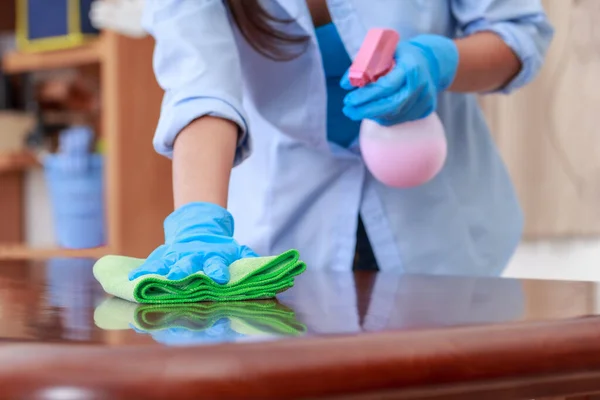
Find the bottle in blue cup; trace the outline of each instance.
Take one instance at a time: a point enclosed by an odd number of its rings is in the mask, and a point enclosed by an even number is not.
[[[93,248],[106,244],[105,231],[104,199],[103,156],[91,152],[94,136],[92,129],[86,126],[73,126],[61,132],[59,138],[59,148],[57,153],[47,155],[44,159],[44,172],[50,195],[57,243],[60,247],[74,249]]]

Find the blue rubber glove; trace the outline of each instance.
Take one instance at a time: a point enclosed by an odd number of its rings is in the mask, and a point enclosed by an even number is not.
[[[162,275],[171,280],[178,280],[197,272],[202,271],[217,283],[225,284],[230,280],[229,265],[240,258],[253,257],[257,256],[249,247],[239,245],[233,238],[234,224],[232,215],[226,210],[218,205],[198,202],[188,204],[180,208],[167,217],[164,223],[165,237],[165,243],[150,254],[145,263],[129,273],[129,280],[148,274],[157,274]]]
[[[349,118],[358,122],[364,119],[370,119],[384,126],[388,126],[424,118],[433,112],[437,106],[437,94],[447,89],[453,81],[457,72],[459,57],[457,47],[452,40],[442,36],[434,35],[421,35],[399,43],[395,57],[396,65],[390,72],[375,82],[354,90],[345,96],[343,113]],[[349,80],[347,72],[342,79],[341,84],[342,88],[349,90],[354,89]]]

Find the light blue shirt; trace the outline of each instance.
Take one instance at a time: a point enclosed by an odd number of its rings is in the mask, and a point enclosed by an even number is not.
[[[304,0],[273,0],[263,2],[275,16],[297,20],[285,29],[311,36],[310,45],[299,58],[285,63],[272,61],[255,52],[232,24],[223,0],[147,0],[143,26],[156,38],[154,66],[158,82],[166,91],[154,142],[157,152],[170,157],[175,136],[190,122],[206,114],[226,118],[237,123],[241,131],[230,188],[229,208],[236,221],[236,238],[262,255],[273,254],[296,247],[311,269],[348,270],[352,265],[356,238],[357,218],[359,211],[382,271],[443,274],[499,275],[521,239],[523,217],[510,179],[473,94],[441,93],[437,111],[445,126],[448,143],[448,159],[441,173],[425,186],[404,190],[387,187],[375,180],[364,166],[356,143],[347,149],[327,141],[326,117],[327,105],[326,79],[310,13]],[[356,54],[369,28],[384,27],[395,29],[406,39],[423,32],[455,37],[483,31],[496,32],[517,54],[523,65],[521,72],[501,91],[507,94],[531,81],[540,70],[553,33],[539,0],[328,0],[329,11],[350,57]]]

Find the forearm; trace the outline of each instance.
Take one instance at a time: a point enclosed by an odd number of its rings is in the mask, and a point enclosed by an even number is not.
[[[481,32],[455,41],[459,52],[459,64],[456,76],[449,90],[456,92],[483,92],[495,90],[501,88],[511,81],[519,72],[521,68],[521,63],[517,56],[499,36],[491,32]]]
[[[224,119],[212,117],[203,117],[189,124],[178,136],[174,144],[173,157],[173,186],[175,206],[177,208],[189,202],[210,202],[226,208],[230,175],[234,160],[238,131],[237,124]]]

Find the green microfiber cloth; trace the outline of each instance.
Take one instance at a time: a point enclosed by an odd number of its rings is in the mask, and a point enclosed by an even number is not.
[[[267,299],[292,287],[294,283],[294,277],[305,271],[306,265],[300,260],[298,251],[290,250],[278,256],[268,257],[247,258],[238,260],[229,266],[231,278],[229,284],[221,285],[216,283],[202,272],[198,272],[180,280],[167,280],[164,276],[153,274],[142,276],[130,282],[128,278],[128,273],[144,263],[143,259],[118,256],[106,256],[97,261],[93,268],[94,275],[107,293],[132,302],[152,304],[166,304],[189,303],[208,301],[216,302]]]
[[[273,300],[226,302],[211,302],[188,304],[140,305],[115,298],[109,298],[97,307],[94,314],[95,323],[100,329],[111,330],[128,329],[132,326],[138,330],[150,333],[171,328],[182,328],[192,331],[202,331],[211,327],[222,318],[229,318],[232,330],[248,336],[273,335],[299,335],[306,332],[306,326],[298,321],[293,310]]]

